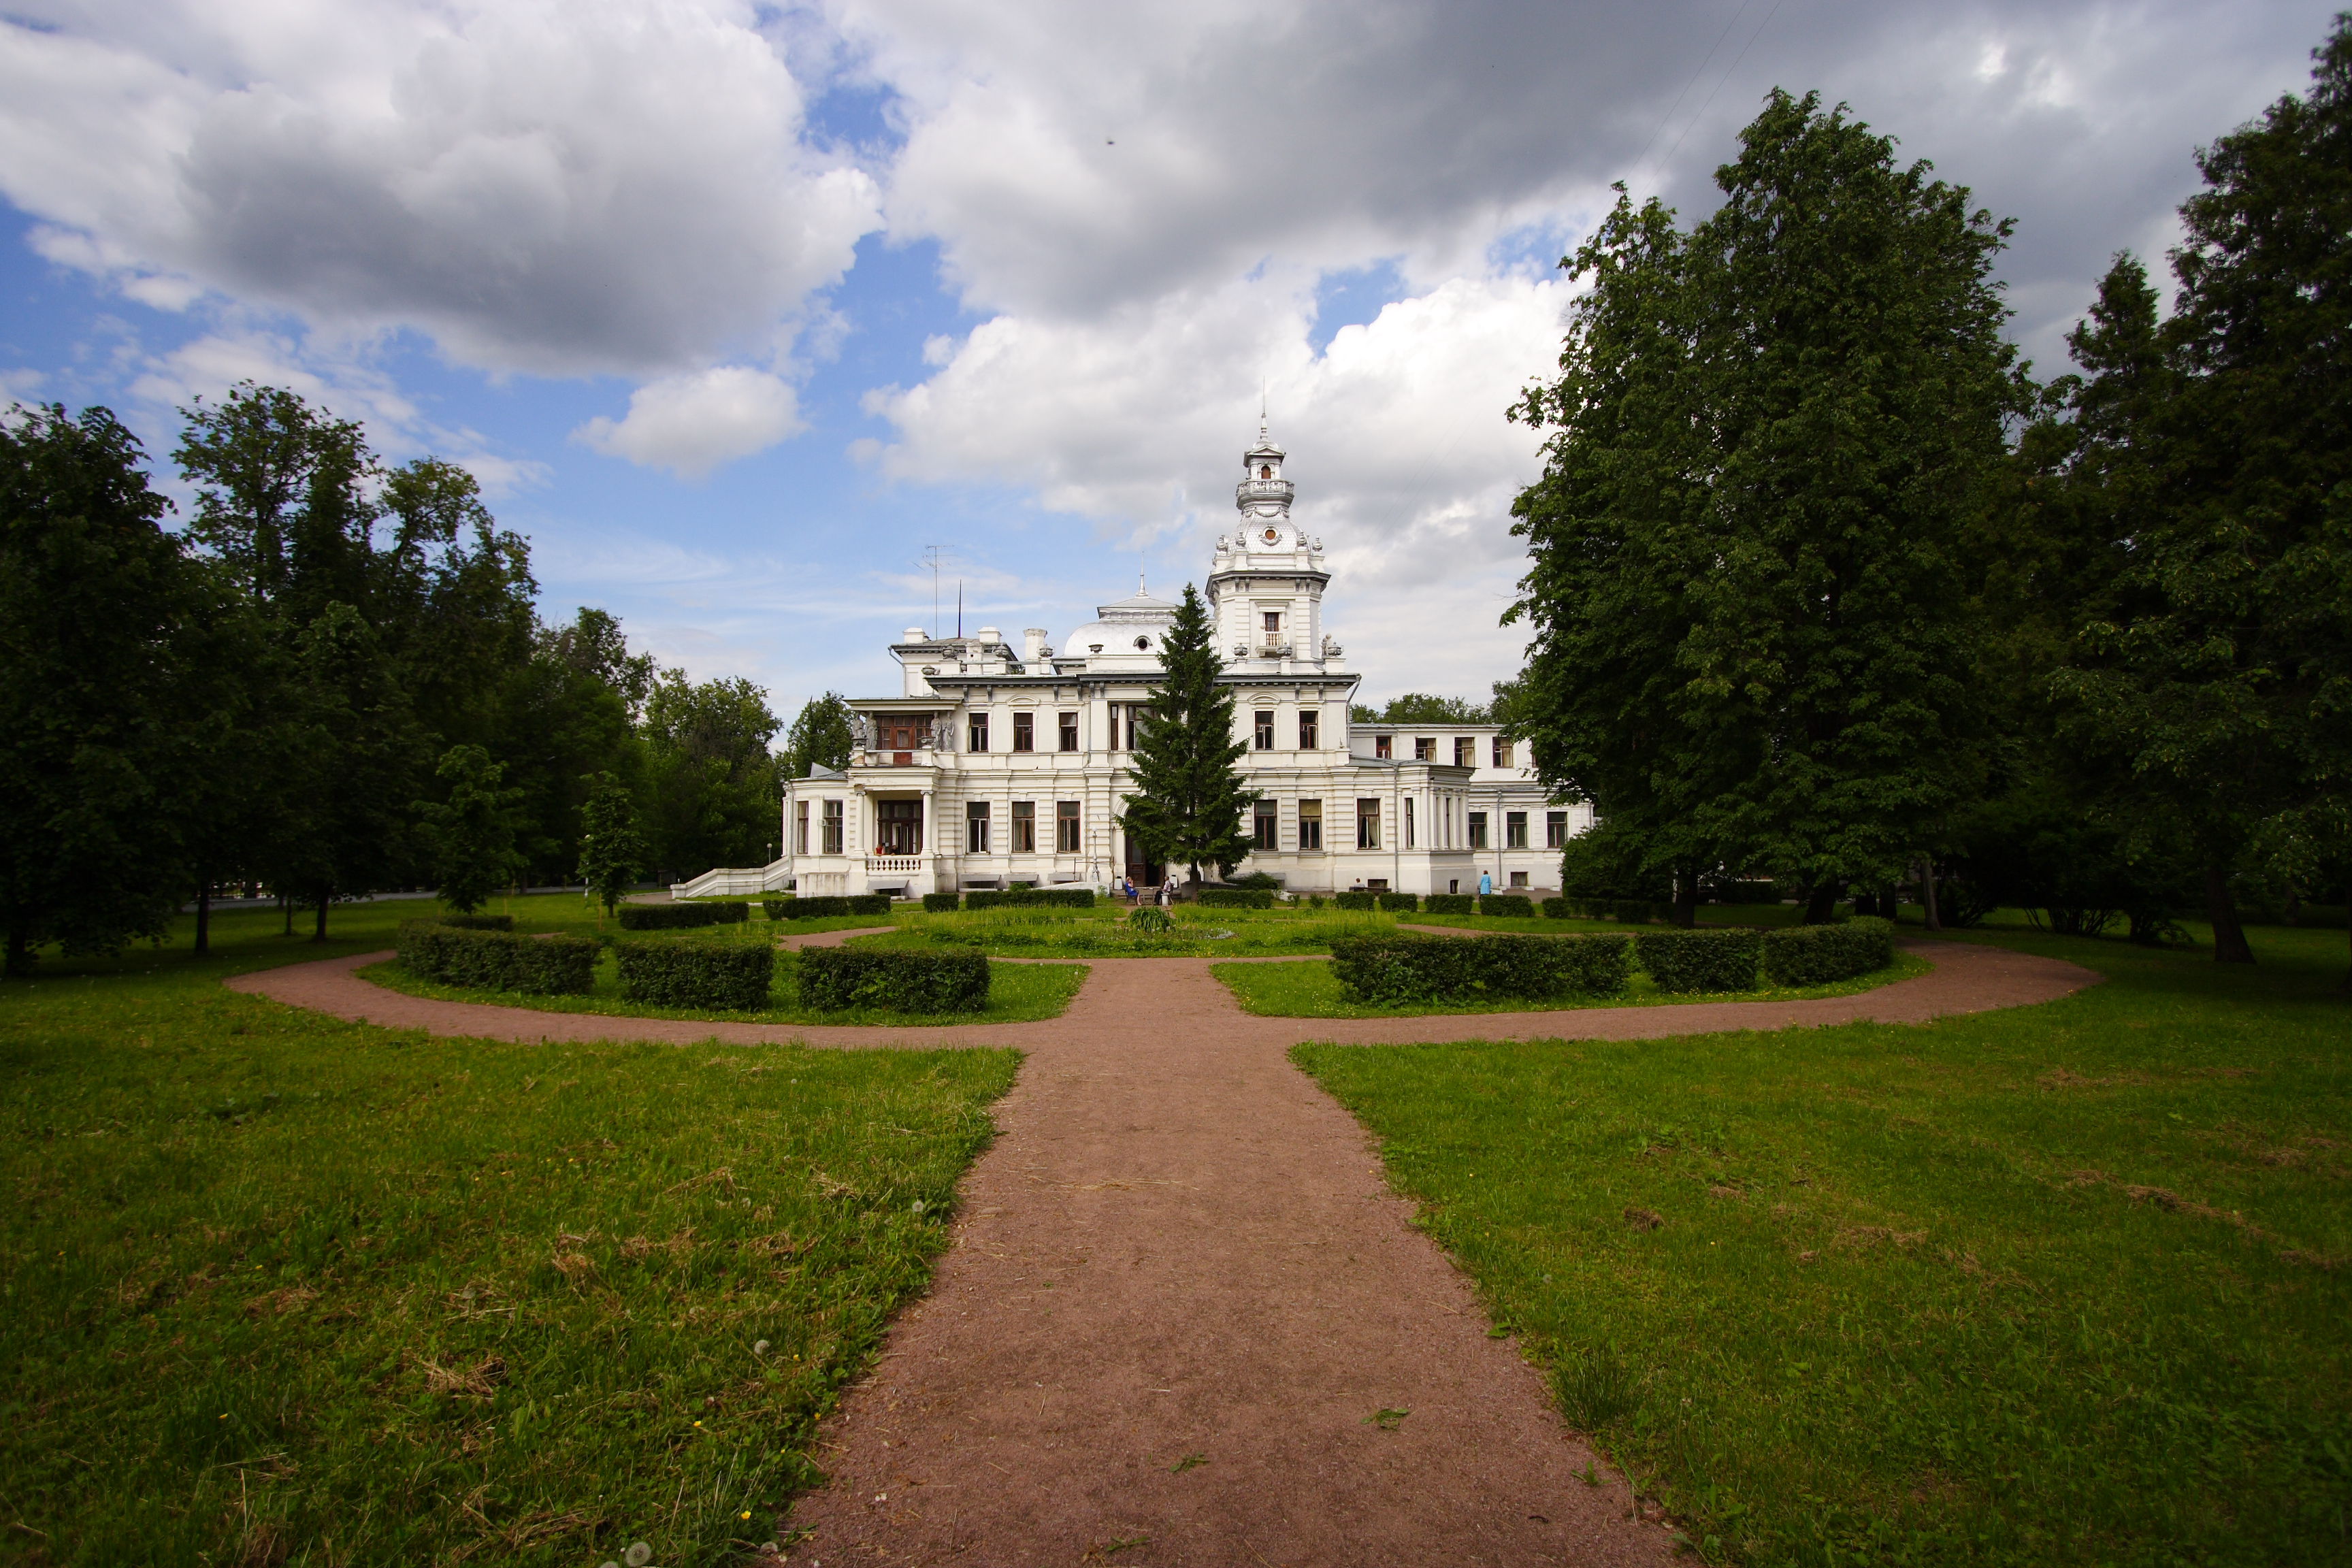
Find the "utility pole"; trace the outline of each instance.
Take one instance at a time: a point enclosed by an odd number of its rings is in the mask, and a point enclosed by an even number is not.
[[[934,544],[926,546],[923,552],[923,563],[929,567],[934,579],[934,614],[931,629],[932,637],[936,641],[940,624],[940,574],[943,553],[940,546]]]

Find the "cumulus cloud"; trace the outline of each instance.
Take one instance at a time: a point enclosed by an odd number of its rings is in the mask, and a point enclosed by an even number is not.
[[[47,223],[36,243],[52,260],[115,277],[132,296],[169,307],[205,289],[290,310],[343,331],[406,325],[426,332],[455,360],[496,371],[661,373],[702,360],[737,342],[767,342],[809,295],[851,265],[856,239],[879,221],[870,176],[803,144],[803,92],[750,5],[723,0],[537,0],[466,5],[202,5],[187,0],[0,24],[0,192]]]
[[[803,428],[793,388],[776,374],[742,366],[722,366],[652,382],[633,393],[627,416],[617,422],[599,416],[574,431],[575,438],[594,450],[644,466],[666,468],[683,477],[699,479],[724,464],[764,449]]]

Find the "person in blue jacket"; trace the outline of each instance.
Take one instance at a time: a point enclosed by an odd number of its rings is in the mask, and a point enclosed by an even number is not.
[[[1478,893],[1483,897],[1492,893],[1492,882],[1490,874],[1482,872],[1478,882]]]

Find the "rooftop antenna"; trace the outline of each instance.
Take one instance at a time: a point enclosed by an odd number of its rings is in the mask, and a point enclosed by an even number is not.
[[[958,594],[958,606],[957,637],[960,641],[963,635],[963,609],[962,605],[963,588],[962,582],[959,578]]]
[[[934,614],[931,629],[933,640],[937,639],[937,631],[940,622],[940,574],[942,554],[941,548],[935,544],[926,546],[923,552],[923,563],[929,566],[934,578]]]

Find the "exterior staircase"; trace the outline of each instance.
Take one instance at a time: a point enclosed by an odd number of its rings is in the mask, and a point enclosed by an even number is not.
[[[781,858],[763,868],[710,869],[687,881],[672,884],[670,890],[674,899],[734,896],[742,897],[787,890],[793,880],[789,858]]]

